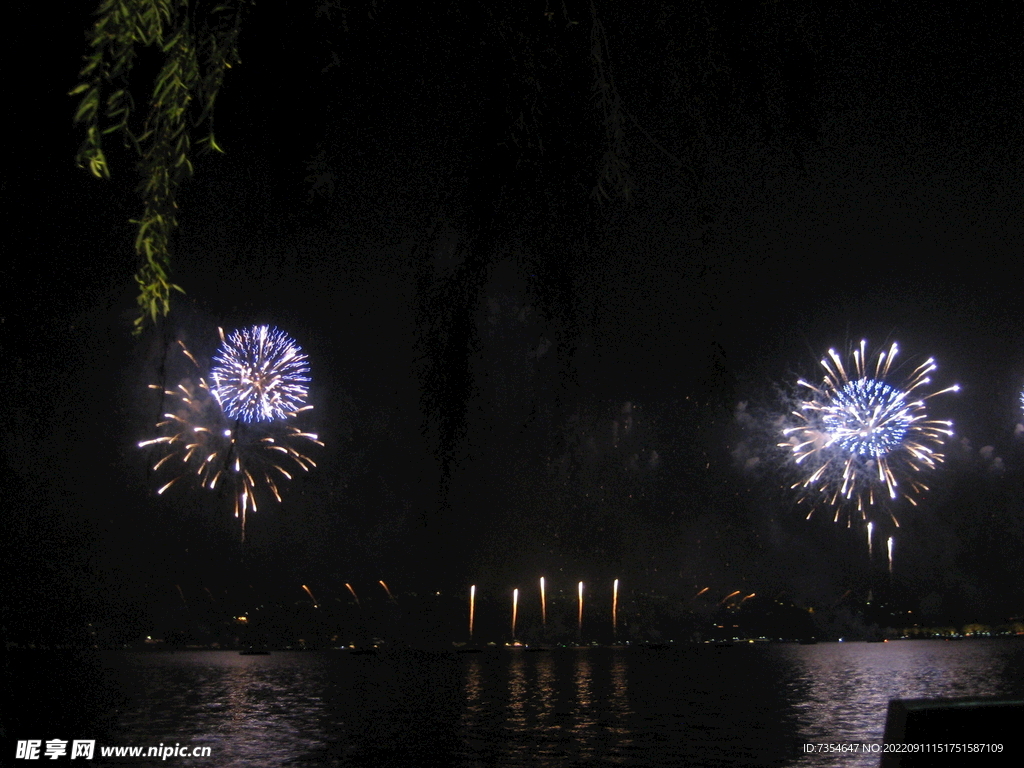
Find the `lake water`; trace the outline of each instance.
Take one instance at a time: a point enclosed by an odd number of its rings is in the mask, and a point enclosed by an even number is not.
[[[244,656],[228,651],[64,654],[24,651],[9,653],[6,699],[4,764],[32,765],[359,766],[644,766],[877,766],[877,754],[802,754],[803,743],[881,742],[890,698],[1024,696],[1024,642],[1011,640],[909,641],[875,644],[693,646],[668,649],[493,650],[472,654],[437,654],[411,651],[352,656],[346,651],[276,652],[268,656]],[[96,739],[94,760],[11,760],[17,739]],[[210,746],[210,757],[102,759],[99,745],[152,746],[161,745]],[[963,765],[989,765],[979,755]]]

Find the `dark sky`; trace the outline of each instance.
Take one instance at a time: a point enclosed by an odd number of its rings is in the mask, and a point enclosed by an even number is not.
[[[51,41],[54,69],[25,72],[8,120],[17,127],[3,181],[11,222],[2,327],[8,404],[3,413],[11,610],[138,616],[173,590],[253,583],[268,593],[306,582],[339,594],[345,582],[387,580],[407,590],[485,585],[500,590],[536,578],[623,578],[640,588],[683,593],[702,587],[778,592],[817,602],[885,582],[884,563],[867,561],[862,532],[802,519],[774,427],[799,376],[818,376],[817,361],[829,347],[899,342],[906,360],[938,359],[937,381],[961,383],[962,393],[935,402],[936,414],[956,422],[956,435],[919,508],[900,508],[896,593],[910,605],[926,599],[960,617],[979,604],[987,616],[1020,614],[1024,590],[1016,571],[1024,548],[1021,423],[1022,129],[1020,13],[977,3],[954,14],[925,3],[719,4],[703,10],[597,3],[609,68],[621,100],[621,130],[632,195],[598,204],[591,195],[608,141],[593,82],[591,5],[570,5],[547,19],[540,1],[508,13],[469,2],[407,8],[376,2],[318,17],[304,3],[252,9],[218,105],[217,136],[227,155],[201,159],[182,196],[173,278],[187,290],[167,319],[134,340],[133,175],[125,157],[107,184],[75,169],[71,100],[87,19],[77,19]],[[313,372],[311,426],[326,442],[315,471],[288,484],[282,502],[251,516],[243,546],[227,498],[181,484],[162,498],[137,442],[151,436],[159,407],[145,387],[178,370],[177,340],[210,355],[218,331],[257,323],[277,324],[304,346]]]

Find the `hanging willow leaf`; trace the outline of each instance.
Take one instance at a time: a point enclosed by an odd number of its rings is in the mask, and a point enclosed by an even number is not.
[[[213,139],[213,107],[227,69],[239,61],[237,44],[243,13],[252,0],[230,0],[212,5],[201,0],[101,0],[89,39],[89,47],[78,83],[68,94],[80,98],[73,120],[84,127],[84,139],[75,160],[97,178],[109,178],[110,171],[103,145],[104,137],[118,134],[127,148],[135,154],[143,211],[139,218],[131,220],[138,230],[134,246],[140,262],[135,278],[139,291],[134,333],[141,333],[148,319],[154,322],[169,311],[171,292],[184,290],[170,281],[171,240],[177,225],[176,200],[181,184],[194,173],[193,145],[223,152]],[[146,49],[157,51],[164,61],[151,90],[132,91],[131,75],[139,52]],[[145,105],[143,115],[136,114],[136,102]]]
[[[592,21],[591,34],[591,58],[594,75],[593,93],[596,105],[601,114],[605,136],[605,148],[598,166],[597,180],[591,196],[598,200],[610,200],[616,196],[627,201],[630,197],[632,184],[626,160],[626,144],[624,126],[624,115],[619,94],[608,65],[609,58],[607,38],[593,2],[591,8]]]

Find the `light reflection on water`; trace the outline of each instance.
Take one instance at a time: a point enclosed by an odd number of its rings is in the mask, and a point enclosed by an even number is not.
[[[794,709],[798,712],[799,734],[804,742],[881,742],[884,734],[884,717],[890,698],[952,698],[982,696],[1019,696],[1024,694],[1024,644],[1017,641],[974,641],[970,642],[904,641],[881,644],[825,644],[807,647],[781,646],[778,650],[780,657],[792,664],[793,672],[788,683]],[[846,766],[876,766],[879,758],[847,756],[838,763]],[[836,765],[837,757],[808,757],[805,765]]]
[[[119,735],[108,743],[119,744],[211,746],[215,765],[284,765],[296,754],[314,750],[324,739],[316,714],[323,708],[323,677],[314,657],[292,659],[288,665],[277,664],[270,656],[239,657],[236,653],[199,652],[170,655],[130,657],[134,679],[139,685],[118,724]]]
[[[581,765],[662,766],[877,765],[877,756],[799,755],[803,742],[881,742],[888,699],[1024,694],[1024,643],[1007,641],[882,643],[677,648],[661,651],[639,649],[501,650],[466,655],[407,652],[356,657],[343,652],[301,652],[244,657],[232,652],[153,654],[100,653],[99,670],[120,704],[114,714],[95,712],[93,733],[68,733],[60,738],[94,738],[107,745],[209,744],[213,758],[175,761],[175,765],[230,766],[554,766]]]

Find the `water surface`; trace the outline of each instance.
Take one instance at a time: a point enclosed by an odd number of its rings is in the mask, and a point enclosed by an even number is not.
[[[801,744],[827,742],[881,742],[889,699],[1024,695],[1024,641],[993,640],[956,642],[912,641],[878,644],[692,646],[667,649],[492,650],[474,654],[395,652],[358,656],[342,651],[276,652],[268,656],[243,656],[227,651],[156,653],[102,652],[74,656],[21,652],[10,657],[13,710],[6,739],[95,738],[98,745],[210,745],[211,757],[103,761],[98,753],[91,765],[311,766],[538,766],[610,765],[625,766],[875,766],[879,758],[863,754],[803,755]]]

